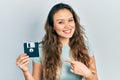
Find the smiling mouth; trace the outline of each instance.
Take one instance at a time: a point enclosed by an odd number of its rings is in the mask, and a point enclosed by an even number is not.
[[[69,30],[64,30],[63,32],[66,34],[70,34],[72,30],[71,29]]]

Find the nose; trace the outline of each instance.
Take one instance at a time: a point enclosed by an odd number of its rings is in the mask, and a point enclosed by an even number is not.
[[[68,29],[70,26],[69,22],[65,22],[65,24],[64,28]]]

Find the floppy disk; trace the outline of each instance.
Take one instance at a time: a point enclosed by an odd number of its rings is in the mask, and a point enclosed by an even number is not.
[[[25,53],[30,57],[39,57],[39,51],[38,42],[26,42],[28,43],[24,43],[24,53]]]

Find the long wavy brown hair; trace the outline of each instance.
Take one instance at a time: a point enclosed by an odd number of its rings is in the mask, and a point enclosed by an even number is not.
[[[56,32],[55,32],[53,27],[54,27],[53,17],[56,12],[62,9],[66,9],[70,11],[72,13],[75,23],[76,28],[74,33],[72,37],[70,39],[69,43],[71,55],[73,59],[77,61],[81,61],[83,63],[88,67],[89,67],[89,58],[88,51],[85,44],[85,38],[84,40],[85,36],[84,29],[80,24],[79,21],[79,17],[78,17],[73,9],[68,4],[60,3],[53,6],[48,15],[47,20],[45,26],[45,30],[46,32],[44,37],[42,41],[43,49],[43,58],[42,62],[43,68],[43,76],[44,80],[58,80],[57,78],[57,74],[60,67],[61,69],[62,63],[61,58],[62,48],[61,43],[58,38],[59,37]]]

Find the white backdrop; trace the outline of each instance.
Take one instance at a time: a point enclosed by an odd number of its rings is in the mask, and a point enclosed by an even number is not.
[[[81,23],[84,27],[86,30],[87,35],[92,45],[95,56],[99,80],[120,80],[120,76],[119,78],[120,72],[120,63],[117,61],[120,61],[120,54],[119,48],[120,42],[120,35],[119,37],[120,31],[120,4],[119,6],[120,1],[118,0],[67,0],[19,0],[0,0],[0,80],[24,80],[23,75],[19,68],[17,67],[15,63],[17,56],[23,53],[23,42],[32,41],[39,41],[42,39],[44,32],[44,25],[48,12],[52,6],[56,3],[60,2],[64,2],[72,6],[73,8],[80,17]],[[31,69],[31,65],[30,63],[30,67]]]

